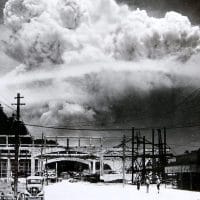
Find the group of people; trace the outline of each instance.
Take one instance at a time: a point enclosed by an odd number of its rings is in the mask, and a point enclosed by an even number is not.
[[[145,177],[146,192],[149,193],[150,181],[150,179],[148,175]],[[160,187],[161,181],[159,177],[159,176],[156,175],[156,183],[158,194],[160,191]],[[137,179],[137,184],[136,182],[137,186],[137,190],[140,190],[141,183],[141,179],[139,176]]]

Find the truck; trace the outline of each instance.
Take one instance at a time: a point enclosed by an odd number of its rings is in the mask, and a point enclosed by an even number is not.
[[[26,189],[24,193],[24,199],[27,200],[44,200],[44,178],[41,176],[29,176],[28,178],[27,176],[26,183]]]

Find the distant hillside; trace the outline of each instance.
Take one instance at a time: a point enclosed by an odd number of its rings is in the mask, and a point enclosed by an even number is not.
[[[9,117],[4,113],[4,112],[1,106],[0,108],[0,135],[14,135],[16,131],[18,131],[17,127],[17,123],[14,117],[15,116]],[[28,131],[23,123],[21,121],[20,126],[20,135],[27,135],[28,133]]]

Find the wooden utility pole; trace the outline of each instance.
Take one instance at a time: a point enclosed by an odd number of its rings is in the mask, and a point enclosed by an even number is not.
[[[45,159],[45,167],[44,165],[46,176],[46,183],[48,186],[48,177],[49,179],[48,174],[48,168],[47,164],[48,158],[47,157],[48,155],[44,155],[46,156]],[[47,144],[47,139],[44,135],[44,144],[45,154],[46,154]]]
[[[132,129],[132,185],[134,181],[134,143],[135,139],[134,130],[134,126]]]
[[[164,126],[164,148],[163,146],[164,150],[164,163],[165,167],[167,163],[167,156],[166,158],[167,154],[167,147],[166,134],[166,129]]]
[[[15,132],[15,157],[14,172],[15,170],[14,177],[14,195],[16,199],[17,197],[18,187],[18,183],[19,167],[19,149],[20,141],[19,143],[20,127],[20,106],[25,105],[25,104],[20,102],[20,100],[25,97],[21,97],[20,95],[20,93],[17,93],[17,97],[14,98],[17,99],[17,103],[12,104],[12,105],[16,105],[17,107],[16,115],[17,129]]]
[[[41,161],[40,166],[41,164],[40,169],[41,173],[43,170],[43,156],[44,142],[44,134],[42,131],[42,135],[41,148],[41,156],[40,163]]]
[[[163,142],[161,129],[157,129],[158,135],[158,140],[159,154],[159,168],[158,170],[161,177],[164,178],[164,164],[163,160],[164,162],[163,147]]]
[[[67,138],[67,151],[69,151],[69,138]]]
[[[156,168],[155,164],[156,166],[155,157],[155,131],[156,130],[152,129],[152,175],[153,181],[155,178],[155,174]]]
[[[125,155],[126,141],[126,137],[124,134],[123,139],[122,145],[123,149],[123,159],[122,157],[123,163],[123,188],[125,184]]]
[[[167,148],[166,133],[166,129],[164,126],[164,164],[163,162],[164,166],[163,173],[164,177],[165,181],[164,179],[165,183],[165,188],[166,186],[166,177],[165,168],[167,165]]]
[[[142,179],[145,180],[146,170],[145,162],[146,158],[145,160],[146,156],[146,148],[145,144],[146,146],[145,140],[145,136],[143,136],[143,150],[142,163]]]

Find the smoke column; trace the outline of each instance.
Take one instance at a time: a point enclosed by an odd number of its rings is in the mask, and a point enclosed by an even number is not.
[[[108,123],[122,124],[128,122],[138,125],[163,124],[163,120],[171,124],[176,123],[167,115],[165,119],[157,118],[167,112],[171,111],[178,102],[193,89],[199,85],[199,64],[200,30],[198,26],[193,26],[187,17],[175,12],[167,12],[163,18],[150,17],[145,10],[131,10],[125,5],[119,5],[113,0],[9,0],[6,4],[4,10],[4,23],[11,32],[7,40],[2,41],[3,51],[21,64],[0,79],[0,92],[12,98],[19,90],[25,97],[27,104],[23,114],[26,122],[47,125],[60,125],[65,126],[74,122],[78,123],[84,121],[89,123],[94,121],[98,124],[106,125]],[[184,115],[178,113],[173,118],[184,123]],[[148,120],[141,119],[146,116]]]

